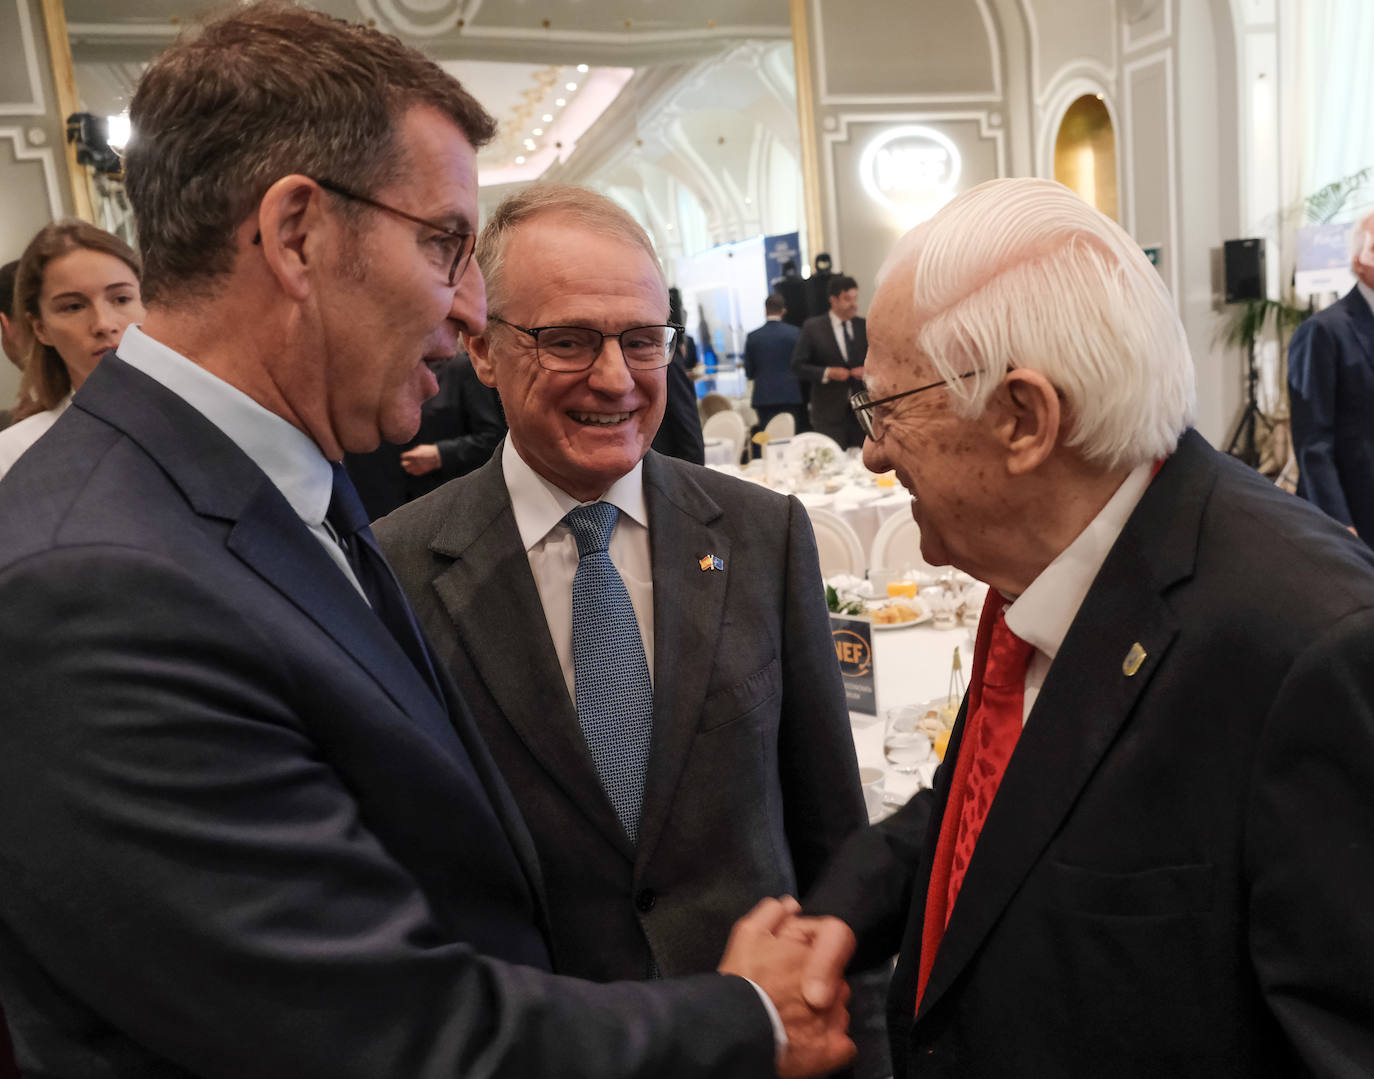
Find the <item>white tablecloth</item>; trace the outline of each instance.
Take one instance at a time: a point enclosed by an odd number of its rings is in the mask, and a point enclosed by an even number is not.
[[[938,630],[927,624],[889,629],[875,629],[873,633],[873,652],[878,714],[874,717],[852,712],[850,719],[859,768],[878,768],[884,773],[883,788],[887,803],[884,811],[874,814],[876,820],[904,802],[919,789],[930,785],[938,761],[933,757],[914,774],[898,774],[890,768],[883,754],[884,714],[886,709],[906,704],[924,703],[948,694],[954,648],[959,647],[965,681],[971,668],[974,630],[962,626],[948,630]]]
[[[839,475],[817,484],[837,488],[833,490],[794,491],[792,484],[784,482],[773,484],[773,488],[784,493],[795,493],[807,510],[823,508],[835,513],[853,528],[867,557],[878,529],[884,520],[897,513],[910,513],[910,495],[900,487],[878,487],[870,476],[860,468],[851,468]],[[758,461],[746,469],[713,459],[708,439],[706,464],[725,473],[753,482],[764,484],[764,472]]]

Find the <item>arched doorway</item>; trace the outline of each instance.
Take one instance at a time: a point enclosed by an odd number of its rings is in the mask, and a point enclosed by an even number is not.
[[[1074,190],[1089,203],[1115,220],[1119,220],[1116,166],[1116,145],[1114,127],[1109,113],[1099,94],[1086,94],[1076,99],[1065,112],[1056,137],[1054,153],[1054,178]]]

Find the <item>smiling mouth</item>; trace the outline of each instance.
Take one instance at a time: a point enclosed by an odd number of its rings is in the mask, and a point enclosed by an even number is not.
[[[604,413],[569,411],[568,416],[576,422],[582,425],[598,427],[612,427],[629,421],[633,413],[629,412]]]

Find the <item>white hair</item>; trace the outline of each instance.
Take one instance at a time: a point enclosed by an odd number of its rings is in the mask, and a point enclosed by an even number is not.
[[[1088,461],[1105,468],[1128,467],[1169,455],[1194,417],[1194,374],[1188,344],[1169,292],[1142,250],[1124,230],[1057,182],[1025,178],[988,181],[955,198],[932,218],[904,235],[885,263],[879,279],[904,266],[914,271],[911,298],[916,348],[949,385],[952,403],[959,415],[979,416],[1010,367],[1041,372],[1059,391],[1066,405],[1066,442]]]

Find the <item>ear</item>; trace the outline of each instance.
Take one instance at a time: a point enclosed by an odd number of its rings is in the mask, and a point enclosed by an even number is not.
[[[476,336],[464,335],[464,343],[479,381],[490,388],[497,388],[494,363],[490,353],[490,338],[484,333]]]
[[[52,342],[47,332],[41,319],[29,319],[30,330],[36,340],[40,343],[46,346],[52,346]]]
[[[323,261],[324,242],[338,224],[325,210],[326,193],[310,177],[294,174],[280,178],[269,187],[259,205],[257,214],[250,217],[241,230],[240,243],[252,243],[255,233],[264,259],[282,289],[290,298],[299,302],[309,298]]]
[[[1006,465],[1009,475],[1021,475],[1032,472],[1046,461],[1059,445],[1062,403],[1055,388],[1043,374],[1032,370],[1018,368],[1009,372],[994,396],[996,434],[1006,452]]]

